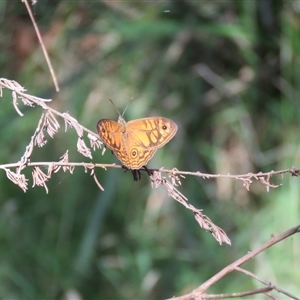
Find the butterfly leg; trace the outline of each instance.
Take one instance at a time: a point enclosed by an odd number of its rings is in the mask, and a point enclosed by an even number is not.
[[[133,174],[134,181],[139,181],[140,180],[142,175],[140,170],[131,170],[132,172],[132,176]]]
[[[149,176],[153,175],[153,171],[148,169],[146,166],[143,166],[143,167]]]
[[[134,181],[139,181],[141,178],[142,174],[140,170],[131,170],[133,175]],[[149,176],[153,175],[153,171],[148,169],[146,166],[143,166],[143,167]]]
[[[129,170],[126,166],[122,165],[122,168],[126,170],[125,171],[124,173],[125,173]]]
[[[141,178],[142,174],[140,170],[131,170],[133,175],[134,181],[139,181]],[[143,167],[149,176],[153,175],[153,171],[149,170],[146,166],[143,166]]]
[[[131,170],[133,177],[134,181],[139,181],[141,178],[141,174],[140,170]],[[126,170],[124,171],[127,172],[129,170],[126,166],[122,165],[122,168]]]

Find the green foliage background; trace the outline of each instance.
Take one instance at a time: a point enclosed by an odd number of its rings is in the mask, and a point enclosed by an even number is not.
[[[285,169],[292,166],[300,167],[299,129],[300,55],[300,1],[288,1],[60,1],[39,1],[32,9],[42,34],[61,87],[59,94],[54,91],[49,71],[24,4],[20,1],[0,1],[0,77],[16,80],[33,95],[54,99],[50,106],[62,112],[67,111],[83,125],[94,131],[98,120],[104,118],[117,119],[118,114],[107,99],[112,98],[120,112],[134,98],[125,115],[126,120],[157,115],[172,118],[180,128],[174,139],[157,153],[148,166],[214,173],[244,173]],[[97,169],[97,175],[105,191],[100,191],[90,176],[78,167],[72,175],[61,172],[54,175],[49,183],[49,195],[40,187],[30,188],[26,194],[7,179],[4,170],[0,174],[0,299],[71,299],[76,295],[81,299],[161,299],[189,292],[227,265],[269,239],[272,234],[278,234],[299,223],[299,178],[287,176],[272,178],[272,182],[281,186],[267,193],[262,184],[252,183],[250,193],[239,182],[226,179],[212,180],[186,177],[179,188],[194,206],[201,208],[216,224],[224,229],[232,240],[232,246],[219,246],[210,234],[200,229],[192,214],[169,197],[163,188],[152,189],[147,175],[138,182],[133,182],[130,172]],[[254,258],[246,267],[259,276],[299,296],[300,241],[297,235]],[[21,108],[26,114],[21,119],[14,110],[10,91],[4,91],[0,112],[0,164],[19,161],[42,113],[41,108]],[[41,149],[34,149],[31,161],[56,161],[69,148],[70,161],[90,161],[76,153],[76,136],[70,129],[65,134],[63,129]],[[257,283],[240,274],[232,274],[209,290],[215,293],[237,292],[258,287]],[[95,162],[113,163],[118,161],[107,151],[103,156],[99,150],[93,156]],[[25,170],[26,175],[31,178],[31,170]]]

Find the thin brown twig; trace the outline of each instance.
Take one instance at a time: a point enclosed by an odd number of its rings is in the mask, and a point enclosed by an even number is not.
[[[175,300],[199,299],[207,299],[207,294],[204,294],[205,291],[214,284],[222,278],[233,271],[239,266],[254,257],[268,248],[271,247],[279,242],[296,233],[300,233],[300,225],[298,225],[275,237],[272,237],[269,241],[265,243],[256,249],[250,252],[241,258],[237,260],[223,269],[208,280],[202,284],[192,292],[188,294],[182,296],[170,298],[170,299]],[[289,296],[289,297],[296,300],[300,300],[300,299],[286,292],[284,293]],[[271,285],[272,289],[275,290],[274,285]],[[283,291],[277,288],[277,291],[281,292]]]
[[[30,102],[25,102],[25,100],[28,100],[40,106],[45,110],[49,111],[54,114],[64,119],[65,120],[67,120],[68,124],[73,124],[71,125],[79,124],[76,119],[72,118],[68,113],[61,113],[52,108],[48,106],[45,102],[49,102],[52,100],[50,99],[45,99],[30,95],[26,93],[26,89],[21,86],[17,82],[3,78],[0,78],[0,86],[4,87],[16,92],[24,103],[25,105],[29,105],[30,107]],[[84,131],[95,137],[95,138],[99,140],[99,138],[97,134],[96,133],[81,125],[80,125],[83,130]]]
[[[91,168],[97,167],[105,169],[108,168],[122,168],[121,166],[112,164],[89,163],[83,162],[53,162],[55,161],[47,162],[33,162],[31,161],[26,164],[26,166],[34,167],[37,166],[49,166],[54,164],[58,166],[78,167]],[[18,163],[0,164],[0,169],[6,169],[18,167],[23,164],[20,162],[16,162]]]
[[[226,243],[231,245],[231,241],[223,229],[214,224],[210,219],[210,218],[203,214],[201,209],[194,208],[196,207],[187,202],[189,200],[175,187],[181,184],[179,176],[174,175],[170,175],[172,182],[168,181],[166,177],[163,177],[159,171],[151,171],[150,176],[151,182],[153,187],[158,187],[163,184],[168,192],[168,195],[177,201],[184,206],[189,210],[193,212],[196,220],[201,227],[202,228],[210,232],[219,244]]]
[[[236,267],[235,270],[245,274],[255,279],[263,284],[267,286],[270,285],[271,285],[271,283],[258,277],[258,276],[249,271],[239,267]],[[279,288],[274,285],[272,285],[273,289],[274,290],[287,296],[293,299],[297,300],[299,298],[293,298],[295,297],[291,294]]]
[[[272,291],[272,287],[262,287],[264,288],[260,288],[247,291],[231,293],[229,294],[203,294],[201,297],[201,299],[224,299],[233,298],[242,297],[260,294],[266,293],[270,291]]]
[[[43,52],[47,63],[53,80],[55,87],[55,88],[57,92],[59,91],[59,87],[56,76],[49,57],[42,38],[38,27],[31,10],[30,6],[27,1],[28,0],[22,0],[20,1],[24,2],[31,20],[34,27],[39,41]]]
[[[267,176],[274,175],[280,175],[286,173],[290,173],[294,176],[299,176],[300,174],[300,169],[296,169],[297,168],[293,167],[284,170],[265,172],[241,174],[214,174],[204,173],[197,171],[198,172],[181,171],[177,171],[165,169],[160,169],[160,171],[162,171],[166,173],[172,173],[180,175],[189,175],[193,176],[202,177],[203,179],[218,178],[240,179],[242,178],[245,179],[249,179],[253,178],[257,180],[260,178]]]

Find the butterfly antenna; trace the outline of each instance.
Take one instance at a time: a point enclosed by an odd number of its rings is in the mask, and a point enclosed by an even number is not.
[[[116,107],[111,99],[108,100],[112,103],[112,104],[116,110],[118,112],[119,116],[123,118],[124,115],[128,107],[132,101],[133,100],[133,96],[131,99],[124,110],[122,114],[120,114],[120,113]]]
[[[129,105],[129,103],[128,103],[122,114],[122,118],[123,117]]]
[[[111,99],[109,97],[109,100],[112,104],[118,113],[120,117],[121,116],[120,112],[118,110]]]
[[[123,117],[128,107],[131,103],[133,100],[133,96],[131,99],[124,110],[122,114],[122,118]]]

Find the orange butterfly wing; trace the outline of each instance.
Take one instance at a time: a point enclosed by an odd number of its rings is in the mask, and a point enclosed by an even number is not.
[[[120,115],[118,122],[106,119],[100,120],[97,125],[98,132],[100,137],[106,145],[108,147],[112,150],[125,167],[132,169],[139,169],[147,164],[156,152],[156,150],[166,144],[177,133],[177,127],[176,123],[169,119],[161,117],[153,117],[134,120],[127,123]]]

